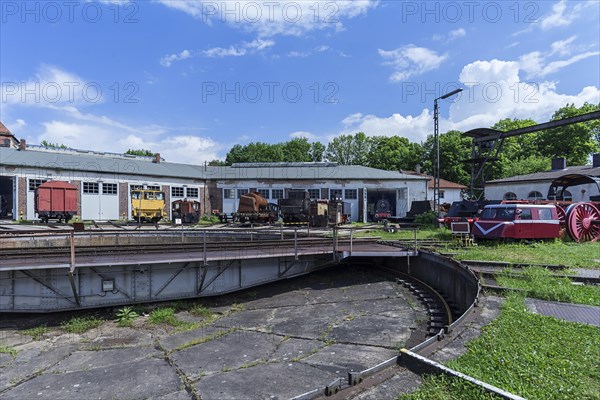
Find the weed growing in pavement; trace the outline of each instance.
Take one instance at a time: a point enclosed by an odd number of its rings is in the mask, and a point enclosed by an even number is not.
[[[164,324],[177,328],[181,331],[186,330],[194,329],[197,325],[197,324],[180,320],[175,317],[175,308],[171,307],[164,308],[158,308],[153,310],[149,315],[148,321],[152,324],[157,325]]]
[[[569,279],[553,276],[551,272],[544,268],[538,267],[532,267],[519,271],[510,270],[497,277],[498,283],[503,286],[525,291],[527,296],[545,300],[565,302],[592,305],[600,305],[600,287],[589,285],[573,285]]]
[[[447,366],[520,396],[532,399],[585,399],[600,398],[600,371],[597,366],[597,361],[600,357],[600,336],[596,327],[562,321],[555,318],[529,313],[525,306],[523,297],[515,294],[510,294],[502,307],[502,311],[499,317],[489,325],[483,328],[481,336],[468,344],[469,352],[455,360],[448,362]],[[426,378],[420,389],[415,393],[402,396],[401,399],[489,399],[491,395],[461,380],[442,376],[432,376]]]
[[[69,320],[62,323],[61,328],[65,331],[69,333],[73,333],[78,334],[86,332],[99,326],[105,321],[93,316],[87,316],[85,317],[74,317]]]
[[[0,353],[8,354],[12,356],[13,358],[17,356],[18,351],[12,348],[4,346],[0,346]]]
[[[123,327],[128,327],[132,326],[134,320],[139,316],[137,312],[135,312],[131,307],[127,306],[118,310],[116,314],[116,322],[118,326]]]
[[[48,333],[48,329],[46,326],[42,325],[21,331],[22,334],[26,335],[31,336],[33,340],[38,341],[44,339],[44,336]]]

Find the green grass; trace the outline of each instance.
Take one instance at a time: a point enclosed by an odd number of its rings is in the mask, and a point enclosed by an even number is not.
[[[9,347],[4,346],[0,346],[0,353],[3,353],[11,355],[13,358],[16,357],[17,353],[18,353],[17,350],[14,349]]]
[[[501,286],[518,289],[525,291],[527,296],[546,300],[600,306],[600,286],[584,285],[573,285],[568,278],[561,278],[553,276],[551,272],[544,268],[538,267],[533,267],[519,271],[509,270],[503,275],[497,276],[497,281]]]
[[[353,237],[374,237],[372,236],[380,237],[385,240],[410,240],[414,239],[415,231],[412,229],[401,229],[395,233],[390,233],[383,230],[383,225],[376,229],[358,230],[353,233]],[[429,239],[444,240],[451,239],[452,236],[449,230],[442,228],[421,228],[416,231],[417,235],[417,239]]]
[[[62,323],[61,328],[65,331],[69,333],[77,333],[75,334],[83,333],[89,330],[96,328],[102,324],[104,320],[91,316],[87,316],[85,317],[74,317],[69,320]]]
[[[40,326],[32,328],[21,331],[21,333],[32,337],[34,341],[38,341],[43,339],[45,334],[48,332],[48,328],[45,326]]]
[[[564,265],[570,267],[575,267],[600,269],[600,242],[594,242],[582,243],[566,242],[558,240],[551,242],[526,244],[524,243],[510,243],[510,244],[494,242],[490,243],[481,243],[477,246],[458,249],[455,258],[463,260],[470,259],[521,263],[555,265]]]
[[[514,294],[510,294],[503,305],[500,317],[484,328],[481,336],[468,344],[468,353],[455,360],[448,362],[447,366],[500,388],[529,399],[600,399],[600,370],[597,363],[600,358],[600,335],[597,327],[561,321],[554,318],[529,313],[525,308],[523,298]],[[436,399],[488,399],[492,396],[458,379],[438,376],[430,376],[425,379],[421,388],[415,393],[402,396],[401,399],[423,400]]]
[[[189,322],[183,321],[176,318],[175,313],[175,308],[171,307],[167,307],[165,308],[159,308],[155,309],[150,313],[148,321],[153,324],[157,325],[164,324],[177,328],[180,330],[187,330],[195,328],[196,324]]]

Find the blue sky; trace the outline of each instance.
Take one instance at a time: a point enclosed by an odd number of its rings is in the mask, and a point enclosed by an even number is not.
[[[466,90],[459,96],[440,102],[441,131],[487,127],[502,118],[533,118],[539,122],[547,121],[555,110],[568,103],[600,102],[600,1],[487,2],[337,1],[210,1],[191,0],[117,1],[5,1],[0,2],[0,62],[1,88],[0,119],[18,137],[35,144],[45,140],[79,148],[118,152],[133,148],[147,148],[160,153],[167,161],[197,163],[223,157],[233,145],[259,141],[275,143],[301,136],[326,143],[337,135],[363,131],[369,135],[399,135],[420,142],[433,132],[432,111],[434,98],[459,86]]]

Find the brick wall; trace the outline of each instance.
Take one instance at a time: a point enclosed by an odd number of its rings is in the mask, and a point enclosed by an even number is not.
[[[18,200],[17,198],[18,204],[18,215],[15,216],[15,219],[19,220],[22,212],[23,219],[27,219],[27,195],[28,185],[27,178],[19,177],[18,180]]]
[[[129,187],[128,183],[119,183],[119,215],[121,219],[124,216],[126,220],[130,219],[130,216],[128,212],[129,202]]]
[[[166,218],[169,219],[170,217],[171,200],[170,193],[170,186],[166,185],[162,185],[161,188],[165,195],[165,204],[164,209],[163,209],[167,216]]]

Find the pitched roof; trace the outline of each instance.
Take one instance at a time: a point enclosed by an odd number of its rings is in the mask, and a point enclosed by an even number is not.
[[[12,135],[12,134],[8,128],[0,121],[0,134],[5,134]]]
[[[563,169],[520,175],[512,177],[494,180],[485,182],[487,184],[497,184],[519,182],[527,182],[550,181],[567,174],[577,174],[594,176],[599,177],[600,175],[600,167],[595,168],[590,165],[586,166],[573,166]]]
[[[224,167],[218,166],[203,166],[165,162],[155,163],[141,158],[109,153],[101,154],[82,151],[64,150],[48,151],[29,149],[21,151],[16,149],[0,148],[0,163],[7,166],[74,170],[81,171],[119,174],[206,180],[378,180],[423,181],[428,178],[403,173],[396,171],[389,171],[359,166],[340,166],[329,163],[281,164],[280,163],[244,164]]]
[[[440,188],[445,189],[466,189],[467,186],[440,178]],[[428,185],[428,189],[434,189],[433,176],[426,174],[422,173],[418,173],[414,171],[402,171],[411,175],[419,176],[429,178]]]

